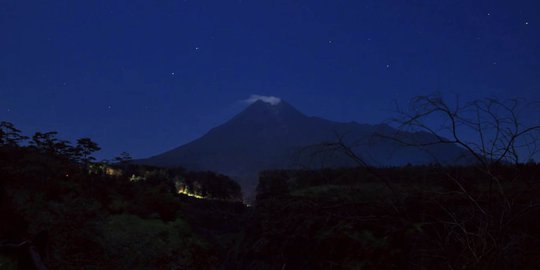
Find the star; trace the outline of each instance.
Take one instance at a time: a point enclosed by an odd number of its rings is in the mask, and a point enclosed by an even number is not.
[[[387,63],[386,68],[390,68],[390,66],[392,65],[388,64]]]
[[[171,72],[171,75],[174,76],[175,74],[175,72]]]
[[[108,107],[109,110],[113,108],[112,107],[110,104]]]
[[[199,47],[195,47],[195,50],[199,51],[197,50],[201,49]]]
[[[487,15],[490,16],[491,16],[491,13],[488,12]]]
[[[529,22],[525,22],[525,25],[529,25]]]
[[[330,40],[328,42],[329,44],[333,44],[331,43],[334,41]]]

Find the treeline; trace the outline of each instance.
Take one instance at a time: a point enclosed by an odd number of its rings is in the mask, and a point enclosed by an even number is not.
[[[36,250],[46,266],[54,269],[214,269],[223,256],[209,238],[200,236],[199,228],[190,226],[192,205],[197,205],[197,200],[177,193],[176,180],[201,189],[192,189],[204,195],[230,199],[241,197],[238,185],[230,179],[215,174],[188,172],[181,169],[168,170],[130,165],[126,157],[121,163],[110,164],[96,161],[92,154],[99,149],[99,145],[87,138],[82,138],[73,143],[58,139],[56,132],[37,133],[30,137],[25,136],[11,123],[1,122],[0,130],[0,266],[23,269],[29,260],[28,256],[20,256],[30,250]],[[214,179],[218,179],[218,188],[225,185],[231,194],[218,193],[212,185]],[[199,212],[208,211],[207,216],[217,216],[202,205]],[[138,176],[143,177],[138,181],[133,180]],[[119,172],[110,174],[111,170]]]
[[[453,166],[427,165],[380,168],[353,167],[349,168],[329,168],[318,170],[272,170],[260,172],[257,195],[288,193],[314,187],[331,185],[338,186],[348,186],[363,185],[367,183],[380,183],[384,180],[389,180],[391,185],[399,185],[414,186],[423,185],[427,187],[440,186],[449,189],[459,188],[454,181],[448,181],[448,176],[458,177],[464,186],[471,187],[489,184],[493,177],[500,179],[513,179],[521,184],[525,183],[529,184],[537,182],[540,177],[540,164],[531,161],[524,164],[496,164],[491,167],[490,175],[486,174],[482,169],[476,166]]]
[[[268,171],[261,174],[252,218],[248,222],[242,238],[230,259],[233,269],[433,269],[540,269],[540,263],[540,176],[540,165],[531,162],[527,164],[508,165],[498,164],[490,167],[488,173],[480,167],[409,166],[398,168],[351,168],[316,170],[288,170]],[[390,191],[385,181],[389,182],[394,192]]]
[[[3,121],[0,125],[0,147],[11,149],[24,149],[31,152],[39,153],[81,165],[94,174],[121,174],[125,176],[130,176],[131,181],[145,181],[149,183],[169,182],[172,192],[174,188],[182,194],[196,196],[202,198],[242,201],[242,192],[240,186],[233,180],[227,176],[208,171],[188,171],[180,167],[168,169],[134,164],[130,155],[124,152],[110,162],[106,160],[97,162],[93,154],[101,149],[97,143],[88,138],[79,138],[73,145],[70,141],[59,139],[56,132],[37,132],[31,137],[24,136],[12,123]]]
[[[170,185],[171,189],[180,194],[203,199],[208,199],[230,201],[236,201],[240,202],[243,200],[241,188],[238,183],[233,180],[229,177],[224,175],[209,171],[188,171],[182,168],[161,168],[150,166],[133,164],[127,162],[111,166],[105,165],[111,168],[117,169],[119,173],[130,176],[130,180],[136,182],[138,181],[153,182],[167,181]]]
[[[57,138],[58,132],[37,132],[30,138],[21,134],[21,130],[17,129],[11,122],[2,121],[0,124],[0,147],[9,148],[19,148],[24,146],[41,153],[67,159],[77,163],[86,164],[96,160],[91,154],[100,150],[101,148],[93,141],[89,138],[79,138],[74,145],[68,141]]]

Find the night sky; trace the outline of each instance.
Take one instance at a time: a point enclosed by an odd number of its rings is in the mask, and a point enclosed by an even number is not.
[[[104,148],[97,157],[110,158],[125,150],[135,157],[150,156],[191,141],[246,107],[244,100],[253,94],[277,96],[284,99],[304,113],[339,121],[378,123],[392,117],[394,102],[404,103],[414,96],[436,93],[457,94],[466,99],[485,97],[523,97],[540,100],[540,1],[428,0],[393,1],[375,0],[363,1],[227,0],[205,1],[188,0],[60,1],[0,0],[0,120],[11,121],[27,135],[37,131],[58,131],[64,140],[89,136]]]

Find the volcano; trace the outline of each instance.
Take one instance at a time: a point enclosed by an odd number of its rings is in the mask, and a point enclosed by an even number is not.
[[[321,143],[337,142],[338,138],[351,147],[355,154],[371,166],[381,167],[440,163],[449,164],[463,163],[467,156],[466,151],[456,145],[450,144],[432,145],[422,149],[403,145],[389,138],[398,135],[400,140],[427,143],[436,139],[433,135],[423,132],[403,132],[384,124],[378,125],[360,124],[355,122],[343,123],[305,115],[283,100],[268,102],[259,99],[227,122],[215,128],[196,140],[161,154],[136,162],[141,164],[164,167],[183,167],[190,170],[206,170],[218,172],[229,176],[239,182],[246,194],[252,194],[257,184],[259,171],[274,169],[306,168],[315,169],[329,167],[346,167],[358,165],[351,159],[341,152],[321,150]]]

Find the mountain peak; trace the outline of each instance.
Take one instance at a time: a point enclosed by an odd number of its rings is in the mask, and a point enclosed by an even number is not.
[[[244,119],[249,119],[254,120],[258,119],[263,120],[263,119],[268,120],[269,118],[276,119],[284,120],[289,119],[289,120],[307,117],[299,111],[284,100],[280,99],[279,102],[268,102],[264,100],[260,99],[255,101],[251,104],[243,111],[233,118],[233,120]]]
[[[191,170],[212,170],[230,176],[238,180],[247,193],[252,193],[256,186],[259,172],[264,170],[288,168],[299,164],[309,168],[315,166],[325,167],[332,166],[346,167],[355,165],[349,158],[338,151],[319,155],[317,150],[308,147],[322,143],[336,140],[336,134],[347,135],[345,143],[355,144],[354,151],[368,163],[381,166],[400,166],[408,163],[415,164],[426,164],[436,162],[454,164],[465,154],[462,149],[452,144],[431,147],[427,149],[406,148],[391,140],[386,140],[378,136],[379,132],[386,134],[396,134],[397,130],[387,126],[376,126],[354,123],[340,123],[316,117],[308,117],[280,98],[278,102],[271,102],[267,99],[259,98],[251,101],[249,106],[227,122],[211,130],[203,136],[187,144],[140,162],[142,164],[173,167],[182,166]],[[418,134],[404,133],[405,138],[415,139]],[[301,149],[310,149],[307,153]]]
[[[279,104],[282,102],[281,98],[273,96],[267,96],[255,95],[251,95],[246,101],[251,104],[256,103],[261,101],[265,103],[267,103],[274,106]]]
[[[250,104],[250,106],[279,106],[282,102],[282,100],[277,101],[273,102],[269,102],[261,100],[258,100]]]
[[[261,100],[258,100],[250,104],[247,108],[256,107],[270,109],[275,109],[279,110],[287,108],[292,108],[294,109],[291,105],[284,100],[281,100],[280,98],[279,102],[269,102]]]

